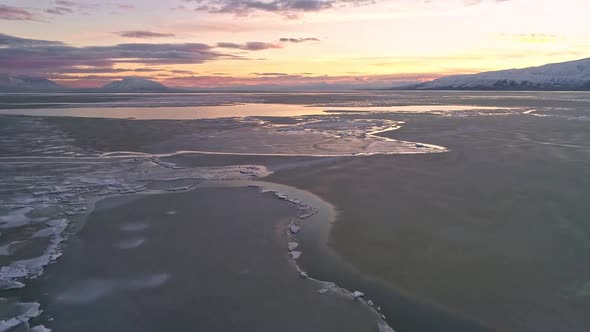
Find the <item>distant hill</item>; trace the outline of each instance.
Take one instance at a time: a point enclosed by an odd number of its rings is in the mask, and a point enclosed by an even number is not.
[[[405,89],[426,90],[549,90],[590,90],[590,58],[580,60],[550,64],[537,67],[532,67],[521,69],[514,69],[486,72],[469,75],[459,75],[443,77],[429,82],[405,87]]]
[[[32,77],[26,76],[0,76],[0,92],[46,92],[62,90],[66,90],[66,88],[50,80],[43,78]]]
[[[121,80],[109,83],[100,88],[101,90],[113,92],[124,91],[146,91],[150,92],[159,91],[168,91],[171,89],[160,83],[146,79],[135,77],[127,77]]]

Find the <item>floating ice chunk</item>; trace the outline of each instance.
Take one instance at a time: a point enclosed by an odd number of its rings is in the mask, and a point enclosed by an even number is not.
[[[288,250],[291,251],[292,251],[298,248],[299,246],[300,245],[296,242],[289,242],[288,245]]]
[[[373,301],[369,300],[368,299],[367,304],[370,306],[374,306],[374,305]]]
[[[170,211],[166,212],[166,215],[176,215],[177,213],[177,211]]]
[[[300,231],[300,227],[294,224],[290,224],[289,227],[289,229],[292,234],[296,234]]]
[[[302,252],[298,251],[291,251],[290,254],[292,258],[296,260],[297,259],[302,255]]]
[[[121,249],[131,249],[136,248],[140,246],[145,242],[145,238],[131,238],[133,239],[128,239],[119,241],[112,245],[115,247]]]
[[[299,204],[300,213],[299,216],[300,219],[307,219],[316,214],[320,211],[306,204],[300,203],[302,204]]]
[[[322,294],[326,293],[327,291],[328,293],[328,289],[324,288],[317,290],[317,293]]]
[[[31,302],[33,303],[19,303],[19,305],[18,305],[22,311],[22,313],[17,317],[22,321],[27,321],[31,318],[33,318],[39,315],[40,313],[40,304],[35,302]]]
[[[26,285],[22,283],[14,280],[6,280],[0,279],[0,290],[5,290],[22,288]],[[1,332],[1,328],[0,330]]]
[[[23,266],[17,266],[11,265],[9,266],[3,266],[0,270],[0,281],[3,280],[9,280],[14,278],[18,278],[25,277],[27,274],[27,269]]]
[[[23,322],[16,318],[11,318],[9,319],[0,321],[0,332],[4,332],[10,330],[10,329],[19,325],[23,323]]]
[[[189,186],[184,186],[172,188],[167,189],[167,191],[171,192],[186,191],[187,191],[193,188],[195,186],[193,185],[187,185]]]
[[[48,328],[47,328],[43,325],[39,325],[30,329],[30,332],[51,332],[52,330]]]
[[[52,227],[64,225],[66,225],[68,221],[67,219],[54,219],[56,220],[51,220],[46,222],[46,225]]]
[[[34,234],[33,233],[32,238],[47,237],[48,237],[61,234],[65,229],[67,225],[65,223],[63,224],[52,227],[45,228],[38,231]]]
[[[280,199],[281,199],[285,200],[289,198],[289,196],[287,194],[279,192],[274,192],[275,196],[279,198]]]
[[[307,219],[311,217],[317,213],[317,211],[313,211],[311,212],[306,213],[299,215],[300,220],[301,219]]]
[[[13,328],[22,324],[26,324],[30,319],[35,317],[40,314],[40,309],[39,311],[40,304],[35,302],[31,303],[17,303],[15,310],[18,313],[16,317],[13,317],[9,319],[0,321],[0,332],[10,331]]]
[[[0,216],[0,229],[19,227],[27,224],[32,220],[25,215],[33,210],[33,208],[27,207],[10,212],[8,215]]]
[[[299,277],[304,279],[308,278],[308,276],[306,272],[302,271],[300,271],[298,275],[299,275]]]
[[[378,332],[395,332],[387,323],[383,321],[380,321],[377,323],[378,327]]]
[[[11,266],[24,271],[25,275],[22,275],[30,278],[38,276],[42,274],[44,266],[48,265],[56,257],[51,253],[51,249],[44,254],[38,257],[32,258],[30,259],[17,261],[12,263]]]
[[[354,291],[352,294],[353,299],[356,299],[361,298],[365,296],[365,294],[359,291]]]

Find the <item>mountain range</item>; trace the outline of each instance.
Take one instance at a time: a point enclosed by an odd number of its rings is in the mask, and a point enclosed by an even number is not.
[[[536,67],[532,67],[521,69],[514,69],[486,72],[468,75],[457,75],[444,77],[431,81],[404,87],[404,89],[429,90],[546,90],[550,91],[563,90],[590,90],[590,58],[579,60],[545,65]]]
[[[100,90],[117,92],[118,91],[144,91],[149,92],[154,91],[160,92],[169,90],[169,88],[162,84],[151,80],[135,77],[126,77],[119,81],[112,82],[105,85]]]
[[[40,78],[24,76],[0,76],[0,91],[5,92],[23,92],[52,91],[65,90],[66,88],[50,80],[44,78]]]
[[[74,89],[63,86],[48,79],[42,78],[23,76],[0,76],[0,92],[53,92],[66,91],[73,92],[77,91],[86,92],[164,92],[173,90],[160,83],[147,79],[136,77],[127,77],[120,80],[109,83],[99,88],[91,89]]]
[[[393,90],[496,90],[583,91],[590,91],[590,58],[578,60],[544,65],[543,66],[485,72],[476,74],[447,76],[431,81],[389,88]],[[100,88],[77,90],[60,85],[48,79],[23,76],[0,76],[0,92],[27,92],[86,91],[101,92],[169,92],[182,90],[170,88],[156,81],[137,77],[126,77],[121,80],[109,83]],[[313,90],[314,86],[309,86],[306,90]],[[273,87],[273,91],[279,91],[278,87]]]

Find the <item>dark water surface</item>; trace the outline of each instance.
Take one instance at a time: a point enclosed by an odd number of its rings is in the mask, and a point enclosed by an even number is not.
[[[470,331],[441,324],[437,317],[424,312],[416,317],[398,297],[378,297],[390,287],[420,302],[428,303],[497,331],[588,331],[590,327],[590,267],[588,260],[590,253],[590,121],[518,115],[501,116],[447,117],[424,115],[386,115],[408,121],[402,129],[384,134],[390,137],[439,144],[450,148],[451,152],[442,154],[350,158],[343,162],[275,173],[269,180],[287,184],[312,191],[335,205],[340,213],[332,231],[331,244],[340,255],[364,273],[381,280],[388,286],[376,287],[367,292],[384,306],[390,325],[400,331]],[[317,272],[321,278],[369,287],[370,283],[360,280],[342,279],[317,262],[304,261],[304,267]]]
[[[389,324],[399,332],[504,332],[590,332],[590,93],[558,92],[360,92],[283,94],[62,96],[0,95],[0,107],[9,113],[62,114],[127,118],[131,116],[162,119],[197,118],[196,106],[237,108],[227,105],[242,104],[245,112],[258,107],[264,117],[248,120],[142,120],[0,116],[0,165],[3,171],[0,201],[36,190],[42,184],[53,183],[44,177],[57,174],[62,178],[85,175],[108,180],[119,172],[131,174],[131,166],[140,163],[145,171],[155,168],[171,177],[151,181],[149,188],[165,188],[206,181],[195,173],[171,176],[197,166],[264,165],[276,173],[262,180],[299,188],[318,195],[318,207],[333,205],[314,216],[327,222],[305,226],[300,234],[302,267],[313,277],[334,282],[350,290],[361,290],[383,310]],[[2,297],[24,302],[39,302],[44,313],[32,322],[65,331],[376,331],[375,316],[348,296],[318,295],[319,284],[299,278],[287,255],[285,226],[297,211],[293,205],[251,188],[202,188],[179,194],[133,195],[102,200],[79,233],[67,240],[62,257],[37,279],[26,281],[26,288],[2,291]],[[176,143],[193,134],[228,138],[218,148],[266,145],[286,149],[278,140],[257,141],[257,122],[264,120],[281,130],[281,125],[322,119],[321,111],[375,106],[378,113],[329,113],[346,123],[367,119],[405,121],[401,129],[379,134],[390,138],[441,145],[451,151],[437,154],[336,157],[298,157],[183,154],[161,158],[181,167],[177,169],[127,156],[128,162],[100,168],[101,152],[143,151],[166,140],[168,152],[178,151]],[[497,107],[496,111],[450,111],[386,113],[384,107],[396,112],[407,105],[453,105]],[[11,233],[29,237],[41,226],[32,224],[2,232],[2,245],[12,242]],[[5,262],[24,258],[20,243],[6,247]],[[40,198],[55,198],[59,189],[16,203],[35,205]],[[289,135],[287,143],[303,147],[309,135]],[[0,205],[3,219],[16,218]],[[50,203],[67,206],[65,197]],[[140,113],[125,114],[125,106]],[[234,130],[243,132],[244,136],[231,136]],[[70,228],[81,227],[75,220]],[[236,176],[248,178],[247,171]]]
[[[29,292],[44,294],[45,314],[56,319],[46,324],[56,331],[319,331],[376,331],[376,316],[348,297],[318,294],[319,285],[313,281],[301,279],[287,257],[283,220],[295,214],[292,205],[278,200],[271,194],[257,194],[255,188],[208,188],[180,194],[140,196],[130,199],[113,198],[100,202],[96,211],[91,214],[83,230],[71,242],[64,255]]]

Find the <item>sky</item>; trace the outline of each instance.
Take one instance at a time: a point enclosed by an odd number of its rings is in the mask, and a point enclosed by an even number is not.
[[[342,87],[384,87],[429,80],[448,75],[533,66],[590,57],[590,1],[583,0],[170,0],[0,0],[0,74],[45,77],[70,87],[96,87],[123,77],[137,76],[156,80],[169,86],[210,88],[250,86],[264,87]]]

